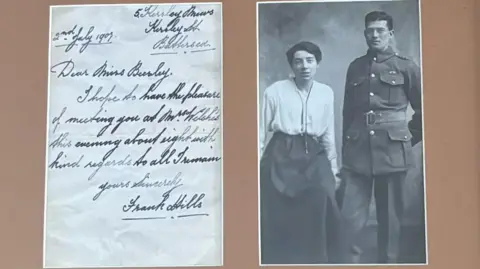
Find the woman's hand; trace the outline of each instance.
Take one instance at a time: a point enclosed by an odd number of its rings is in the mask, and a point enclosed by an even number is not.
[[[335,175],[334,173],[335,181],[335,188],[337,191],[339,187],[340,187],[342,179],[341,180],[341,176],[340,173],[336,173]]]

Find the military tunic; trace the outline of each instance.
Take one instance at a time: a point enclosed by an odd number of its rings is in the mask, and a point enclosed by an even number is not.
[[[422,139],[422,110],[421,91],[420,68],[411,60],[394,52],[392,47],[381,53],[375,53],[369,50],[367,54],[354,60],[349,66],[346,79],[343,113],[343,143],[342,147],[343,159],[343,167],[364,175],[380,175],[394,172],[405,171],[411,166],[411,147]],[[411,120],[407,123],[407,110],[409,103],[413,109],[414,113]]]
[[[339,195],[342,215],[346,224],[342,234],[344,245],[345,263],[355,262],[356,250],[355,246],[361,231],[368,219],[370,200],[374,189],[377,214],[378,230],[377,236],[378,242],[377,250],[379,263],[397,263],[400,259],[400,244],[403,209],[402,186],[408,170],[413,164],[412,146],[422,139],[422,110],[420,68],[411,60],[394,52],[391,47],[382,52],[374,52],[370,50],[363,56],[356,59],[349,65],[346,80],[343,113],[343,124],[342,167],[341,171],[342,185]],[[414,112],[412,118],[408,121],[407,110],[410,104]]]

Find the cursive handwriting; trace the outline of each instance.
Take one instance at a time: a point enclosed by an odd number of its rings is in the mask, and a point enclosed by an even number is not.
[[[198,133],[199,128],[197,125],[194,130],[191,126],[187,126],[180,134],[172,135],[165,135],[168,127],[164,127],[156,136],[141,136],[145,133],[145,128],[141,128],[136,134],[130,138],[123,139],[119,138],[115,139],[94,140],[78,139],[74,143],[68,139],[69,132],[60,135],[55,141],[50,144],[51,147],[67,147],[84,148],[97,148],[108,147],[100,161],[87,160],[83,168],[93,168],[94,170],[87,179],[92,180],[102,167],[141,166],[151,166],[206,163],[218,162],[222,158],[215,156],[192,156],[190,152],[191,146],[178,146],[175,144],[179,142],[188,143],[214,143],[220,128],[216,127],[207,132]],[[59,169],[80,168],[84,159],[84,155],[73,161],[68,161],[66,153],[62,150],[48,167],[51,169]],[[134,159],[129,155],[121,159],[110,159],[113,154],[121,145],[132,146],[148,145],[149,146],[138,158]],[[157,144],[165,144],[165,147],[159,155],[155,156],[151,155],[151,149]]]
[[[192,6],[185,10],[178,10],[178,6],[174,5],[170,6],[167,11],[162,10],[158,10],[160,6],[154,5],[150,5],[143,8],[136,10],[134,14],[134,18],[157,17],[164,17],[187,18],[191,17],[194,18],[209,16],[215,14],[213,9],[202,11],[196,6]]]
[[[122,141],[122,139],[117,139],[113,140],[108,140],[82,141],[80,140],[75,143],[75,147],[78,148],[87,148],[98,147],[113,146],[110,150],[109,149],[105,155],[106,157],[110,156],[116,150],[117,150]]]
[[[70,60],[64,61],[61,62],[54,65],[50,68],[50,72],[57,74],[57,78],[72,77],[70,78],[90,76],[89,75],[89,73],[87,69],[79,70],[75,70],[75,64],[71,58]]]
[[[137,89],[139,85],[137,84],[129,93],[122,97],[117,96],[113,94],[117,86],[113,85],[110,91],[106,94],[102,95],[104,89],[103,86],[98,87],[96,92],[93,95],[92,93],[94,86],[92,85],[86,90],[84,95],[77,97],[77,103],[98,102],[101,104],[100,107],[102,110],[106,103],[116,103],[122,101],[133,101],[137,98],[134,94]]]
[[[188,155],[190,148],[189,146],[185,146],[181,151],[177,149],[171,145],[168,145],[163,151],[158,158],[153,158],[148,162],[147,156],[152,149],[150,146],[133,164],[133,166],[145,166],[147,165],[152,166],[156,166],[174,164],[184,164],[207,163],[219,162],[221,158],[216,156],[196,156],[192,157]]]
[[[140,181],[133,183],[131,188],[159,188],[167,186],[179,186],[182,180],[182,173],[180,172],[170,179],[158,180],[150,181],[150,173],[147,173]]]
[[[130,213],[138,212],[161,211],[173,211],[180,210],[199,209],[203,207],[203,200],[207,194],[203,193],[195,193],[190,196],[184,193],[180,194],[174,198],[173,197],[173,203],[171,197],[174,195],[171,193],[182,185],[177,185],[162,194],[162,200],[158,203],[146,205],[141,204],[140,197],[142,196],[138,195],[134,199],[130,199],[129,203],[122,206],[123,212],[132,212]]]
[[[77,46],[80,46],[79,53],[83,53],[90,45],[102,45],[111,44],[112,40],[115,36],[114,32],[109,32],[95,33],[95,26],[91,26],[86,29],[82,26],[74,25],[73,28],[67,31],[61,31],[54,34],[53,41],[58,41],[62,40],[67,42],[55,46],[58,47],[65,47],[65,52],[68,52]],[[67,41],[71,38],[70,42]]]
[[[153,50],[161,50],[190,49],[201,50],[212,47],[208,40],[199,41],[197,40],[193,41],[189,40],[189,35],[178,33],[174,35],[166,35],[153,45]],[[156,53],[151,53],[154,54]]]
[[[164,17],[173,16],[169,14],[174,14],[174,11],[176,7],[175,5],[170,5],[168,10],[166,11],[158,11],[159,6],[155,5],[150,5],[141,9],[137,9],[134,14],[134,17],[138,18],[151,17]]]
[[[65,184],[70,184],[68,180],[85,180],[89,190],[87,200],[96,206],[108,206],[111,201],[122,199],[120,203],[113,204],[120,213],[132,215],[125,219],[145,219],[143,213],[160,211],[171,212],[169,219],[209,215],[206,199],[211,194],[199,190],[199,186],[211,186],[210,177],[215,177],[218,170],[218,164],[222,159],[217,143],[220,138],[221,92],[213,80],[220,77],[215,63],[220,55],[216,53],[211,55],[196,52],[217,50],[220,38],[214,36],[218,29],[212,17],[216,12],[211,7],[205,8],[200,5],[174,5],[164,6],[151,4],[132,11],[134,18],[100,19],[97,24],[70,24],[52,34],[52,47],[62,48],[53,50],[52,63],[49,67],[49,75],[55,92],[52,99],[55,114],[51,116],[48,141],[49,156],[47,162],[50,175],[63,177]],[[132,26],[122,30],[123,40],[117,39],[118,25],[125,22]],[[94,50],[95,46],[113,44],[98,51]],[[172,53],[174,56],[150,56]],[[200,182],[187,187],[191,180]],[[162,215],[150,218],[167,218]]]
[[[57,169],[74,168],[78,168],[80,167],[80,163],[83,159],[85,155],[81,155],[76,161],[65,161],[66,158],[67,160],[67,156],[64,151],[62,151],[58,153],[56,158],[52,161],[48,167],[50,168],[48,169]]]
[[[183,82],[178,85],[176,89],[168,95],[168,99],[170,100],[174,99],[177,100],[181,100],[181,104],[185,103],[188,99],[219,99],[220,97],[220,93],[216,92],[205,91],[203,92],[199,92],[202,88],[203,90],[203,85],[197,82],[192,85],[189,91],[185,94],[181,93],[181,91],[185,88],[186,84],[186,83]]]
[[[125,77],[123,76],[136,78],[149,77],[161,77],[162,80],[172,75],[172,73],[169,67],[164,68],[165,66],[165,62],[160,62],[154,70],[146,70],[142,69],[143,63],[140,59],[128,72],[125,68],[117,69],[112,66],[109,67],[108,61],[106,61],[99,67],[93,72],[93,77]]]
[[[181,108],[177,110],[173,110],[172,108],[168,108],[164,103],[155,114],[144,116],[144,122],[152,122],[156,120],[157,123],[166,122],[180,121],[181,120],[187,122],[217,121],[220,119],[220,109],[218,106],[199,108],[198,104],[193,107],[185,109]],[[139,99],[145,98],[143,99],[149,98],[145,96]],[[155,97],[151,99],[156,99]]]
[[[146,128],[141,128],[133,138],[127,138],[124,142],[125,145],[137,145],[135,146],[144,145],[149,145],[162,144],[168,144],[171,148],[176,142],[205,143],[212,143],[216,141],[216,136],[220,130],[216,126],[206,133],[204,128],[202,133],[198,133],[200,128],[199,126],[195,126],[194,130],[190,124],[179,134],[173,135],[165,135],[168,129],[169,128],[165,127],[157,134],[153,136],[142,136],[145,132]]]
[[[107,155],[103,156],[101,161],[90,161],[86,164],[85,164],[83,168],[95,168],[95,170],[89,175],[88,180],[92,180],[103,167],[120,167],[131,166],[132,164],[132,159],[130,155],[125,156],[123,159],[111,160],[109,160],[110,155],[106,156]]]
[[[200,31],[200,27],[204,20],[200,20],[196,19],[193,23],[186,27],[184,25],[180,25],[181,21],[181,19],[177,17],[168,22],[166,25],[162,25],[164,21],[162,20],[164,19],[157,19],[154,21],[150,22],[148,26],[145,30],[145,33],[166,33],[170,32],[179,34],[189,32],[195,32]]]
[[[151,174],[147,173],[141,180],[135,182],[130,180],[114,183],[107,181],[98,186],[99,191],[95,194],[92,200],[95,201],[100,198],[101,195],[107,191],[113,190],[124,189],[144,188],[147,189],[152,188],[175,187],[180,186],[182,181],[182,173],[178,172],[173,178],[166,178],[162,180],[155,180],[151,178]]]
[[[94,123],[107,124],[102,127],[97,135],[99,137],[112,125],[115,119],[115,116],[100,116],[101,113],[104,113],[108,111],[101,108],[92,116],[76,117],[71,117],[67,119],[66,119],[64,123],[69,124],[87,124]],[[65,107],[66,111],[67,107]]]
[[[56,139],[49,144],[49,147],[53,149],[58,148],[68,148],[72,147],[72,143],[71,140],[68,139],[69,133],[67,132],[63,133],[61,133]]]

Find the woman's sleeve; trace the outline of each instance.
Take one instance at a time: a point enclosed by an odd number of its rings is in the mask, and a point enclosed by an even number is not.
[[[334,109],[334,105],[333,90],[331,93],[331,98],[329,98],[330,102],[328,103],[326,108],[327,112],[327,124],[325,132],[322,136],[323,143],[328,155],[328,159],[330,160],[331,165],[333,174],[336,175],[338,172],[337,156],[336,147],[335,132]]]
[[[263,155],[263,153],[265,146],[265,141],[269,130],[269,126],[273,118],[274,104],[272,97],[269,93],[268,89],[264,91],[263,97],[262,108],[260,113],[259,136],[259,144],[260,154]]]

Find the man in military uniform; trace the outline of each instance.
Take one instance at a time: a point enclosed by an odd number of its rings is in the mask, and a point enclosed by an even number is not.
[[[346,81],[343,112],[343,141],[342,152],[343,162],[341,172],[343,195],[340,199],[343,216],[347,224],[343,232],[345,243],[343,262],[355,262],[361,251],[355,244],[359,232],[365,225],[369,216],[369,206],[373,191],[375,196],[378,228],[378,263],[397,263],[399,259],[400,236],[403,204],[402,197],[402,187],[408,170],[413,163],[412,147],[422,139],[421,88],[420,68],[411,60],[395,52],[390,45],[394,35],[392,16],[384,12],[375,11],[366,15],[364,35],[369,48],[366,54],[354,60],[349,66],[346,77]],[[415,112],[410,121],[407,117],[407,110],[409,103]]]

